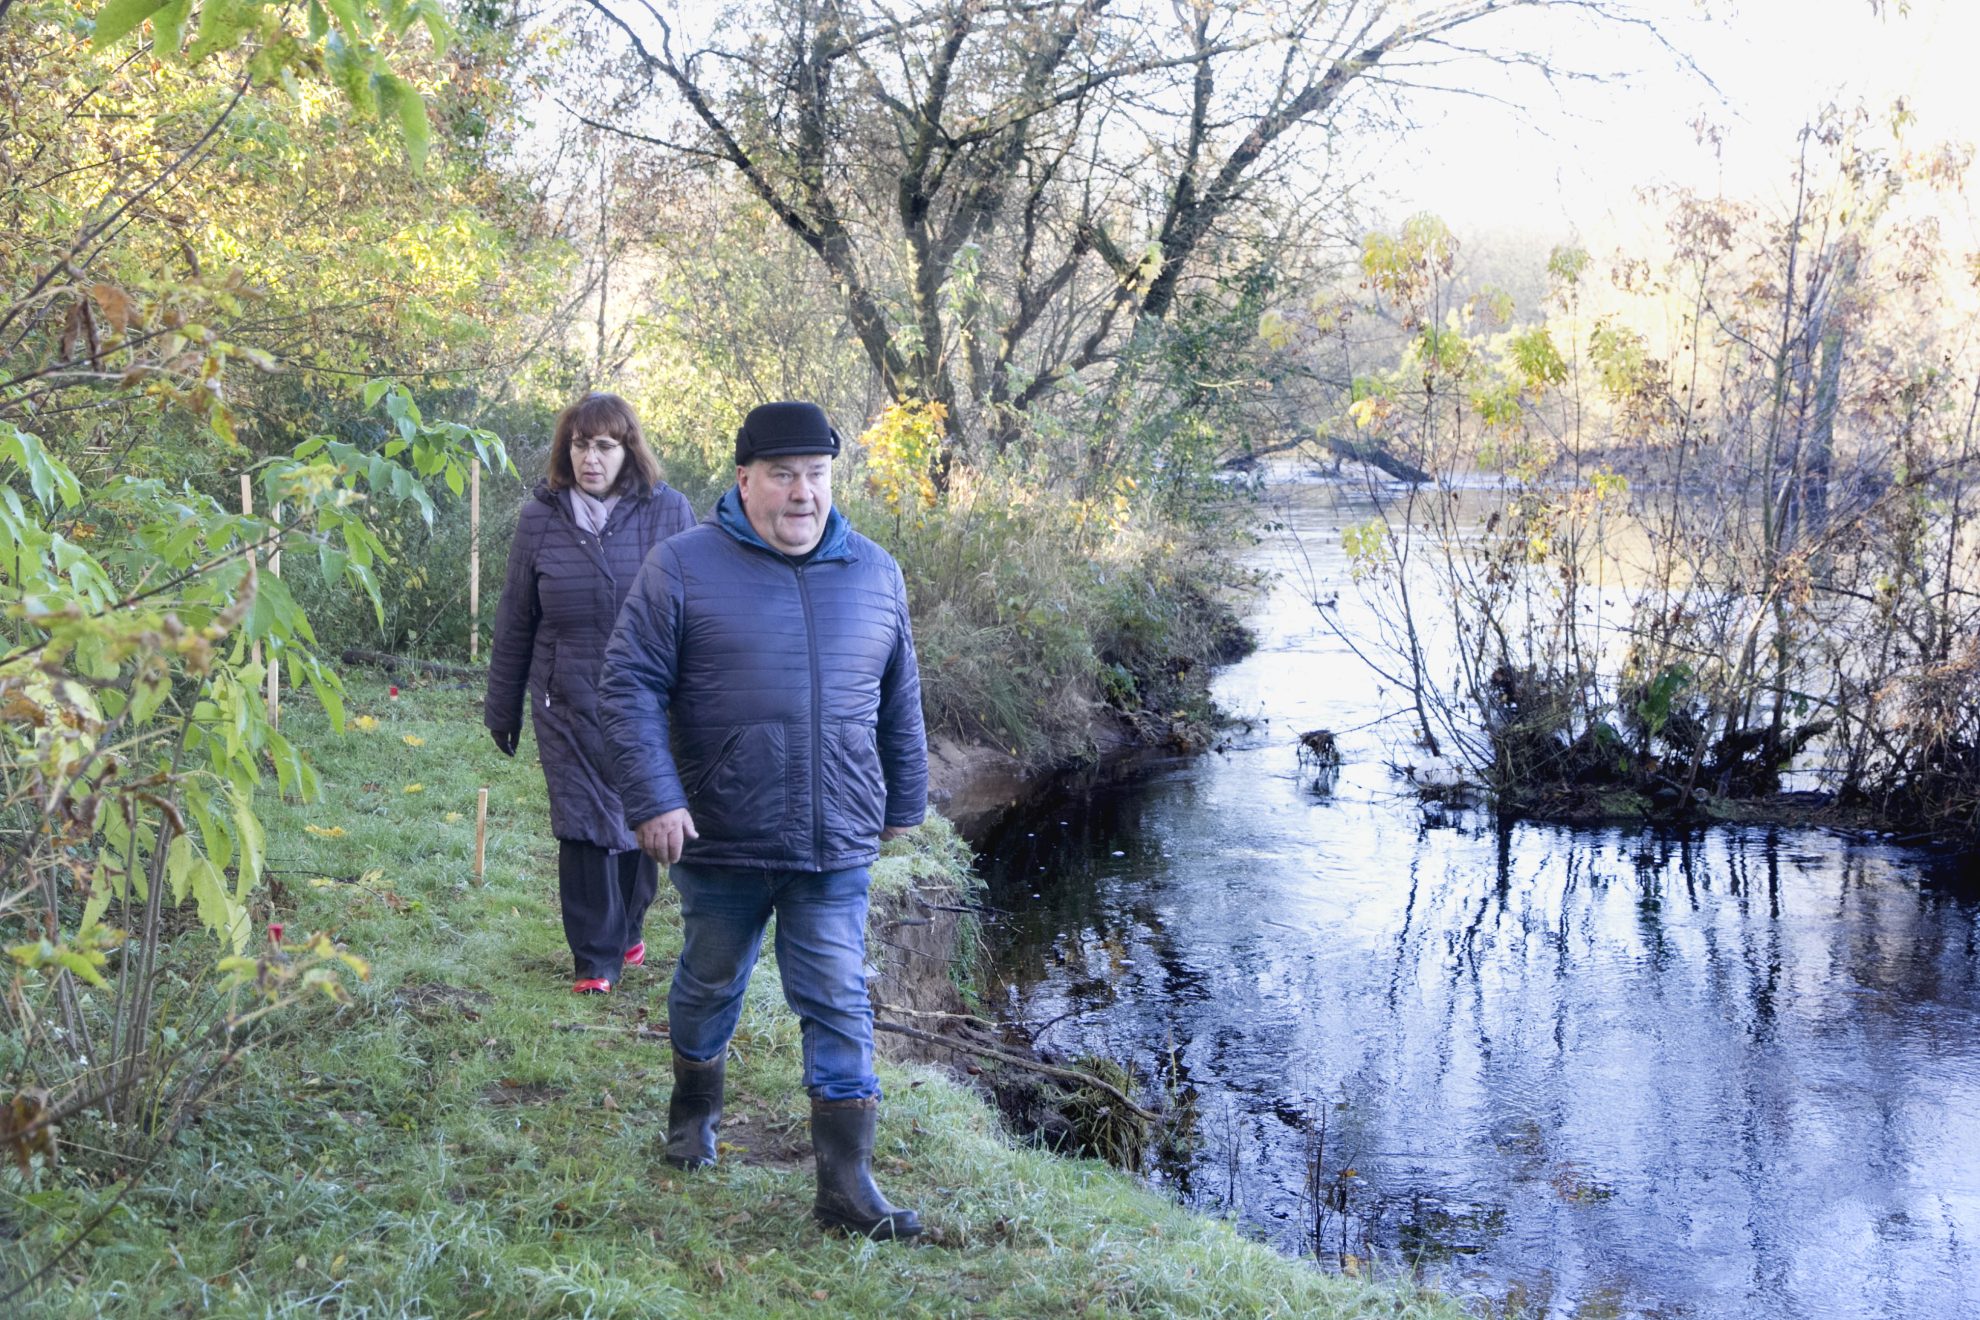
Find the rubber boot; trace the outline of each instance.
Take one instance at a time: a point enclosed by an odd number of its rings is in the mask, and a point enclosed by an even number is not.
[[[714,1166],[717,1158],[717,1131],[722,1114],[726,1054],[710,1061],[698,1062],[674,1055],[674,1086],[669,1102],[666,1162],[679,1169],[696,1169]]]
[[[880,1240],[912,1237],[922,1230],[916,1212],[890,1205],[871,1180],[871,1165],[877,1120],[877,1099],[868,1098],[842,1101],[813,1101],[811,1126],[817,1166],[817,1194],[814,1216],[821,1225]]]

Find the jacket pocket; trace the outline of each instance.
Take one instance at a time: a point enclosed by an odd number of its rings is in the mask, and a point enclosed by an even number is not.
[[[696,752],[678,764],[698,833],[705,839],[745,840],[766,838],[783,830],[789,810],[787,740],[782,722],[764,722],[729,726],[715,742],[716,730],[707,731],[707,741],[695,737]]]
[[[739,726],[729,731],[718,751],[694,775],[686,784],[686,791],[691,799],[699,796],[709,785],[714,775],[733,754],[740,744],[746,726]]]
[[[544,710],[552,709],[556,701],[555,689],[557,678],[557,639],[553,633],[545,642],[541,672],[535,675],[541,691],[541,703]]]
[[[602,654],[585,655],[578,647],[565,648],[562,657],[553,654],[552,667],[548,676],[547,690],[557,706],[582,713],[595,719],[598,706],[598,687],[602,677]]]
[[[839,818],[829,825],[841,827],[850,838],[865,843],[878,836],[884,825],[886,798],[885,780],[877,747],[877,729],[861,723],[841,723],[837,733],[837,792],[826,802],[826,810]]]

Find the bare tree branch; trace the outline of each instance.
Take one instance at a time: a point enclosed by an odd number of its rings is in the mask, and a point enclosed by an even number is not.
[[[1457,63],[1479,61],[1549,79],[1602,76],[1560,69],[1542,52],[1470,37],[1513,9],[1550,10],[1618,23],[1671,47],[1625,0],[1460,0],[1425,10],[1388,0],[1270,0],[1238,9],[1179,2],[1165,21],[1144,8],[1117,12],[1107,0],[928,0],[898,9],[869,0],[760,0],[718,22],[689,54],[676,29],[687,9],[653,0],[586,0],[625,41],[641,73],[677,93],[697,140],[590,110],[573,110],[580,122],[646,147],[730,167],[814,255],[840,290],[852,329],[888,396],[949,403],[952,443],[1007,445],[1027,412],[1170,318],[1184,289],[1215,266],[1216,237],[1266,242],[1274,191],[1328,177],[1302,165],[1296,153],[1321,135],[1347,131],[1342,108],[1364,86],[1392,99],[1360,101],[1378,124],[1400,115],[1393,94],[1444,81]],[[1489,96],[1452,78],[1439,90]]]

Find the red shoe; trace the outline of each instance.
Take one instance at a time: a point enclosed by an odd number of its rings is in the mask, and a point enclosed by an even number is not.
[[[611,993],[613,987],[611,982],[602,978],[587,978],[576,980],[572,987],[573,993],[582,995]]]
[[[642,940],[624,954],[624,965],[632,967],[644,966],[646,950]]]

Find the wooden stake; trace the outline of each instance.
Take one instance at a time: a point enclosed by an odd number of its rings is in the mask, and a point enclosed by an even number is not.
[[[480,517],[480,464],[477,460],[470,469],[470,581],[469,586],[470,608],[470,662],[474,663],[478,658],[479,579],[480,573],[479,537]]]
[[[478,792],[474,877],[476,885],[485,884],[485,852],[488,794],[488,790],[483,786]]]
[[[281,679],[279,658],[274,655],[271,647],[270,662],[266,677],[266,700],[271,728],[279,728]],[[277,578],[281,576],[281,557],[278,539],[269,552],[268,567],[271,576]],[[281,518],[281,506],[277,502],[272,511],[272,519],[279,526]]]
[[[244,472],[240,477],[241,510],[244,517],[251,517],[253,513],[252,481],[250,475]],[[261,663],[262,651],[260,643],[257,639],[251,645],[251,662],[257,665]],[[250,573],[252,573],[257,557],[251,552],[249,557]]]

